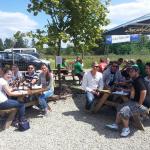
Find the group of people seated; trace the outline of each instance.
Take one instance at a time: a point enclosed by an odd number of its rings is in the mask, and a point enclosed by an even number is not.
[[[85,89],[86,94],[86,98],[85,111],[93,111],[96,105],[96,99],[101,97],[101,90],[107,90],[114,91],[115,89],[120,90],[126,90],[129,95],[129,101],[123,103],[118,106],[117,111],[116,119],[115,123],[106,125],[108,128],[118,130],[121,122],[123,125],[121,136],[125,137],[130,134],[129,121],[130,117],[135,113],[142,113],[148,110],[150,106],[150,62],[143,64],[139,58],[137,61],[132,60],[128,61],[121,58],[116,61],[109,62],[109,59],[100,59],[100,63],[94,62],[91,65],[91,70],[87,72],[83,73],[83,64],[81,58],[77,57],[74,63],[74,74],[78,76],[82,82],[82,87],[84,91]],[[51,109],[47,103],[47,98],[54,94],[53,75],[49,70],[45,64],[41,64],[41,69],[39,74],[35,71],[35,67],[31,64],[27,67],[27,71],[23,73],[20,72],[18,67],[15,63],[11,68],[12,69],[0,67],[0,109],[3,110],[13,108],[17,108],[18,112],[16,116],[19,122],[25,120],[25,103],[15,98],[26,94],[26,98],[32,99],[31,93],[27,93],[27,91],[17,93],[16,90],[19,86],[19,84],[27,85],[30,89],[34,85],[40,85],[44,88],[46,88],[46,91],[41,93],[37,98],[39,102],[38,108],[43,111],[44,116],[45,114],[46,116]],[[62,67],[66,67],[65,59],[64,58]],[[14,83],[17,83],[17,85],[14,86]],[[129,89],[124,89],[126,87]]]
[[[82,82],[82,87],[85,92],[86,98],[85,110],[89,112],[94,112],[97,102],[97,97],[100,101],[102,95],[101,91],[103,90],[107,90],[112,91],[117,90],[126,91],[128,94],[129,101],[125,102],[123,102],[118,106],[117,111],[116,119],[115,123],[106,125],[107,128],[118,130],[121,123],[123,124],[122,133],[121,131],[121,136],[125,137],[129,135],[130,134],[129,121],[130,117],[135,113],[137,113],[141,114],[148,111],[148,109],[150,106],[150,63],[143,64],[141,60],[137,60],[137,62],[132,60],[128,61],[127,60],[123,61],[122,57],[117,61],[113,61],[108,64],[107,61],[100,60],[100,64],[96,63],[98,62],[93,62],[91,66],[93,68],[92,69],[84,74]],[[145,69],[143,67],[144,65]]]
[[[33,88],[31,87],[35,85],[39,85],[47,90],[44,91],[37,97],[38,98],[39,104],[38,106],[39,108],[43,113],[43,115],[48,115],[48,112],[51,110],[47,103],[47,98],[53,95],[54,94],[53,75],[49,70],[47,66],[44,64],[41,65],[41,70],[39,74],[35,71],[35,66],[31,64],[27,67],[27,71],[26,71],[23,73],[20,72],[18,67],[15,63],[11,68],[2,68],[4,67],[0,66],[0,96],[1,97],[0,102],[0,109],[3,110],[13,108],[17,108],[18,110],[18,112],[16,116],[18,121],[20,122],[24,120],[25,120],[25,103],[22,101],[18,99],[15,98],[26,94],[26,98],[32,98],[31,93],[26,91],[22,91],[20,94],[19,90],[17,93],[17,89],[19,86],[19,84],[25,85],[29,88]],[[14,83],[16,84],[17,82],[17,85],[14,85]]]

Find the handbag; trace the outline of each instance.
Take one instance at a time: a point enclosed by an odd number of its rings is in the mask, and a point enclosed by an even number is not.
[[[30,129],[30,125],[28,121],[26,120],[24,121],[19,122],[18,129],[20,131],[25,131],[29,129]]]

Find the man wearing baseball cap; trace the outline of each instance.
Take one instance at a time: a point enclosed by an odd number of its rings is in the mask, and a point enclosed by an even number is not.
[[[125,137],[129,135],[130,134],[129,123],[129,119],[132,115],[136,113],[140,113],[140,114],[144,113],[148,111],[148,109],[144,106],[143,105],[146,95],[147,92],[146,87],[144,81],[144,80],[139,74],[139,70],[138,66],[134,65],[132,65],[129,69],[129,74],[131,79],[132,77],[132,87],[130,95],[130,100],[127,102],[121,105],[117,110],[117,114],[115,123],[107,125],[105,126],[111,129],[119,130],[118,125],[118,124],[122,123],[123,124],[123,128],[121,134],[122,137]]]

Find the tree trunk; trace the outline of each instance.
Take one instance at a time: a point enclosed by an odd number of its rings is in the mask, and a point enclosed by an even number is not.
[[[61,93],[61,87],[62,89],[61,84],[61,77],[60,73],[61,73],[60,67],[60,63],[57,67],[58,67],[58,75],[59,89]],[[58,56],[60,56],[61,46],[61,39],[59,39],[58,46]]]
[[[82,49],[82,61],[84,58],[84,49]]]

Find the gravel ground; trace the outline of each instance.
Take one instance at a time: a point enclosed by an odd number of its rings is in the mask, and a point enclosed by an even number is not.
[[[83,111],[84,101],[84,95],[74,95],[74,96],[65,100],[57,101],[56,103],[50,102],[49,104],[53,110],[47,118],[40,118],[38,115],[40,112],[31,108],[27,110],[26,114],[30,122],[31,129],[24,132],[20,132],[16,131],[14,127],[10,127],[9,129],[0,132],[0,150],[45,150],[96,150],[150,150],[150,120],[148,120],[144,123],[145,127],[145,132],[136,130],[131,127],[132,132],[130,136],[126,138],[121,138],[119,132],[114,132],[109,130],[105,128],[105,124],[113,122],[115,115],[115,111],[111,108],[103,108],[103,110],[96,114],[88,114]]]

